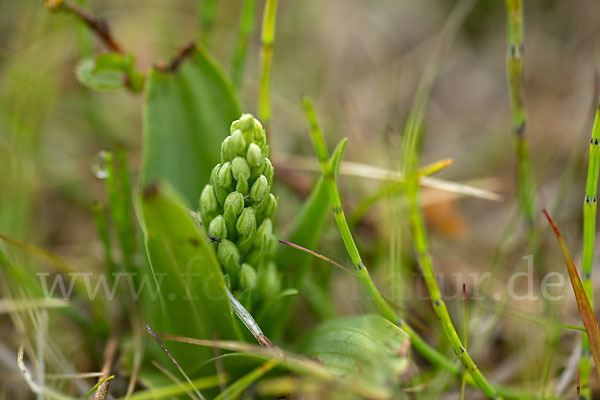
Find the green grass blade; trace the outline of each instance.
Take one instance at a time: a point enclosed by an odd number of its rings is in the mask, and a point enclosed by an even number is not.
[[[244,70],[247,56],[248,42],[253,30],[255,10],[256,8],[256,0],[245,0],[242,6],[242,10],[237,40],[233,57],[232,74],[232,81],[235,88],[239,90],[242,88]]]
[[[534,177],[531,169],[528,145],[526,137],[526,111],[524,101],[524,77],[523,73],[524,59],[524,32],[522,0],[506,0],[508,49],[507,56],[507,72],[510,96],[512,127],[515,140],[517,159],[517,181],[519,197],[522,210],[530,227],[533,226],[535,217],[534,212],[536,206]]]
[[[277,366],[278,362],[277,360],[270,360],[268,361],[241,378],[236,381],[218,396],[214,400],[232,399],[236,398],[246,389],[258,379],[262,377],[276,366]]]
[[[599,378],[600,378],[600,330],[591,305],[568,248],[557,226],[545,209],[543,211],[553,229],[561,248],[569,276],[576,299],[580,315],[586,331],[589,344]]]
[[[122,253],[124,270],[128,272],[134,272],[133,260],[136,252],[135,231],[133,225],[133,209],[129,176],[129,172],[127,168],[126,154],[125,150],[121,149],[114,154],[109,152],[104,153],[107,172],[106,184],[109,200],[111,217],[116,229]]]
[[[224,377],[222,376],[210,376],[193,380],[191,383],[185,382],[180,383],[143,391],[138,391],[128,398],[126,397],[121,398],[118,400],[151,400],[169,398],[184,394],[195,388],[200,390],[213,388],[219,385],[222,381]]]

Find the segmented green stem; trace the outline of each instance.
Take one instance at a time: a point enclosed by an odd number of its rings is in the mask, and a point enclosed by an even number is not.
[[[265,6],[263,15],[261,39],[262,43],[261,72],[259,95],[259,117],[263,123],[267,132],[270,125],[271,115],[270,83],[273,51],[273,46],[275,34],[275,23],[277,6],[278,0],[267,0]]]
[[[247,52],[249,37],[253,29],[253,24],[256,5],[256,0],[244,0],[241,16],[240,23],[236,45],[233,58],[232,73],[232,81],[236,89],[242,88],[243,76]]]
[[[593,293],[592,270],[594,254],[596,222],[597,206],[597,193],[600,162],[600,149],[599,145],[600,135],[600,101],[596,114],[590,144],[589,163],[583,210],[583,233],[582,266],[582,283],[587,297],[593,308]],[[589,379],[591,370],[591,351],[589,342],[586,335],[582,335],[582,351],[580,361],[579,369],[581,389],[581,396],[586,399],[591,399],[591,391],[589,383]]]
[[[304,96],[303,103],[311,129],[311,135],[317,156],[322,166],[324,179],[327,185],[335,220],[346,248],[356,270],[356,275],[361,282],[383,316],[406,331],[410,338],[413,346],[432,362],[459,375],[460,371],[452,362],[431,347],[389,306],[375,286],[356,246],[345,217],[332,168],[329,159],[325,141],[319,126],[311,100]],[[422,261],[429,259],[429,263],[424,268],[424,273],[436,311],[442,322],[442,326],[458,357],[470,374],[478,387],[490,398],[495,397],[495,392],[482,375],[462,345],[452,324],[434,278],[430,259],[427,254],[426,241],[422,227],[422,216],[420,224],[416,224],[417,231],[421,227],[419,232],[415,232],[420,242],[419,248],[425,250],[418,253],[427,255],[421,258]],[[418,187],[418,173],[412,173],[417,179]],[[411,213],[420,215],[420,209],[418,213]]]
[[[200,11],[200,18],[201,22],[200,31],[200,41],[204,47],[208,48],[210,44],[211,35],[213,28],[216,15],[217,12],[218,0],[201,0]]]
[[[413,235],[412,236],[420,267],[436,315],[440,321],[444,333],[454,352],[465,368],[470,374],[477,385],[488,398],[495,398],[495,391],[487,381],[463,345],[450,318],[446,305],[442,297],[436,280],[431,257],[428,248],[428,241],[425,229],[424,219],[420,205],[420,199],[418,185],[418,176],[412,168],[410,175],[408,170],[405,170],[407,175],[407,190],[410,214],[410,221]]]
[[[512,128],[515,139],[517,162],[518,193],[522,210],[530,227],[533,227],[535,211],[535,190],[533,174],[531,169],[528,145],[526,137],[526,111],[524,101],[524,77],[523,72],[524,62],[523,58],[524,52],[524,37],[522,0],[506,0],[508,41],[507,62],[507,72],[510,96]]]

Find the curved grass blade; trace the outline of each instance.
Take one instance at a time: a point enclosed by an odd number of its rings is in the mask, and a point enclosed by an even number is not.
[[[190,391],[194,387],[198,389],[208,389],[216,387],[222,382],[225,376],[221,375],[205,377],[193,380],[191,383],[184,382],[180,383],[143,391],[138,391],[128,398],[123,397],[118,400],[149,400],[169,398],[184,394]]]
[[[237,398],[241,393],[258,379],[262,377],[276,366],[278,365],[278,360],[269,360],[235,382],[231,385],[224,391],[220,395],[215,398],[215,400],[219,400]]]
[[[585,292],[584,288],[569,250],[557,226],[544,208],[543,212],[553,229],[562,251],[569,276],[576,299],[580,315],[585,328],[599,379],[600,377],[600,331],[590,303]]]

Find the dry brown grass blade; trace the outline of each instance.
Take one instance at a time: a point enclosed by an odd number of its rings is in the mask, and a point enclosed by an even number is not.
[[[551,225],[558,240],[564,257],[569,276],[577,302],[579,312],[587,334],[591,349],[598,377],[600,378],[600,332],[597,321],[594,315],[593,310],[587,297],[575,265],[569,250],[557,226],[546,210],[544,208],[543,212]]]

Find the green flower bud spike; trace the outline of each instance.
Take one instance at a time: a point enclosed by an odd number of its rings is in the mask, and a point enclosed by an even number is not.
[[[272,260],[276,241],[274,236],[272,219],[276,211],[278,200],[271,192],[274,173],[274,168],[268,157],[265,129],[251,114],[245,114],[231,124],[230,135],[223,140],[221,147],[221,163],[216,165],[211,174],[210,181],[202,192],[200,200],[200,213],[202,221],[210,236],[219,240],[215,242],[218,259],[234,294],[255,290],[274,297],[280,285],[278,272]],[[264,301],[264,296],[249,296],[255,301]]]

